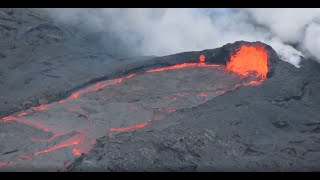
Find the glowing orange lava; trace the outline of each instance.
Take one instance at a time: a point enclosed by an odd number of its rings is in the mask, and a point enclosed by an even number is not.
[[[202,64],[206,63],[205,62],[205,56],[204,55],[200,55],[199,59],[199,63]]]
[[[158,114],[160,115],[157,115],[152,119],[142,123],[135,124],[131,126],[119,128],[110,128],[109,131],[114,132],[128,132],[133,131],[135,130],[144,128],[151,123],[155,121],[157,121],[165,118],[166,116],[162,114]],[[167,110],[167,113],[172,113],[177,112],[175,111],[177,110],[172,108]],[[157,110],[161,111],[165,110],[162,108],[157,108]]]
[[[251,76],[258,77],[259,79],[244,83],[236,84],[231,89],[224,89],[212,92],[200,93],[197,96],[206,97],[211,93],[216,93],[221,94],[234,89],[240,86],[259,85],[266,77],[268,71],[267,56],[266,50],[261,46],[242,46],[238,52],[233,56],[231,58],[229,62],[226,66],[226,70],[236,73],[242,76]],[[23,159],[28,159],[42,154],[47,153],[66,147],[72,147],[72,152],[75,156],[79,156],[83,153],[87,153],[97,141],[88,138],[90,134],[83,132],[79,129],[76,130],[78,134],[55,145],[43,150],[35,152],[29,156],[19,156]],[[59,103],[64,103],[71,100],[72,101],[80,97],[81,95],[98,91],[106,87],[121,83],[126,79],[133,78],[136,74],[131,74],[124,77],[102,81],[77,91],[72,94],[67,98],[59,101],[44,105],[41,105],[37,107],[32,107],[33,111],[45,111],[49,107]],[[1,119],[4,123],[11,120],[32,126],[46,132],[52,132],[53,134],[51,138],[45,139],[30,139],[34,141],[45,142],[49,142],[65,134],[54,130],[50,126],[46,127],[35,120],[27,119],[23,118],[32,111],[23,111],[15,116],[8,116]],[[176,112],[176,109],[170,109],[164,110],[164,108],[158,108],[157,110],[165,112],[164,113],[157,115],[152,119],[145,122],[136,124],[128,127],[121,127],[108,129],[112,132],[117,132],[132,131],[144,128],[154,121],[164,119],[168,113],[172,113]],[[191,67],[218,67],[218,64],[207,64],[204,55],[199,55],[199,62],[195,63],[186,63],[178,64],[168,67],[159,68],[146,71],[148,73],[186,68]],[[88,114],[81,109],[74,107],[69,107],[68,110],[76,112],[82,115],[88,119]],[[181,97],[190,95],[193,93],[184,93],[180,92],[175,95]],[[9,162],[0,162],[0,168],[9,165]],[[127,110],[135,110],[138,108],[130,104]],[[164,96],[163,99],[169,99],[169,96]],[[176,101],[177,97],[173,97],[172,100]]]
[[[5,167],[9,165],[9,162],[0,162],[0,168],[1,168]]]
[[[10,120],[16,121],[21,123],[26,124],[41,130],[48,132],[49,130],[48,128],[39,123],[32,120],[24,119],[12,116],[9,116],[2,118],[2,121],[6,122],[8,121],[12,121]]]
[[[157,72],[171,70],[180,69],[190,67],[218,67],[221,65],[217,64],[206,64],[205,61],[205,57],[204,55],[200,55],[199,58],[199,62],[197,63],[187,63],[177,64],[172,66],[161,68],[154,69],[146,71],[147,72],[151,73],[152,72]]]
[[[227,63],[226,70],[231,71],[243,76],[247,76],[251,75],[252,76],[261,77],[261,79],[265,79],[268,72],[268,60],[267,52],[263,46],[249,46],[243,45],[235,55],[231,56],[231,60]]]
[[[13,116],[5,116],[7,117],[3,117],[2,120],[2,121],[6,122],[11,120],[15,120],[17,118]]]
[[[24,111],[20,113],[16,116],[19,117],[23,116],[28,114]]]
[[[80,147],[79,147],[84,140],[85,140],[85,136],[81,134],[76,135],[58,144],[46,149],[39,151],[35,152],[33,155],[29,156],[22,155],[21,158],[24,159],[29,159],[42,154],[51,152],[65,147],[73,146],[73,147],[72,151],[75,156],[79,156],[83,153],[87,153],[90,149],[80,149]]]
[[[205,93],[200,93],[199,96],[202,97],[207,97],[209,95]]]
[[[40,151],[34,153],[34,156],[36,156],[41,154],[50,152],[61,148],[70,146],[74,146],[73,151],[74,152],[78,152],[74,155],[77,155],[79,151],[77,150],[75,146],[79,144],[82,140],[84,138],[78,135],[76,136],[75,136],[69,139],[47,149]]]
[[[77,99],[80,95],[85,94],[92,92],[94,92],[103,89],[104,87],[114,85],[122,82],[123,80],[131,78],[137,74],[130,74],[130,75],[120,78],[109,80],[102,81],[96,84],[85,88],[78,91],[74,93],[68,98],[64,100],[58,102],[63,103],[67,100],[73,99]]]
[[[138,129],[141,129],[145,127],[150,123],[151,123],[151,120],[148,121],[143,123],[136,124],[128,127],[120,128],[111,128],[110,131],[122,132],[126,132],[131,131]]]
[[[182,63],[184,64],[179,64],[168,67],[154,69],[146,71],[147,72],[151,73],[152,72],[157,72],[171,70],[180,69],[190,67],[217,67],[221,65],[216,64],[212,64],[196,63]]]
[[[58,144],[44,150],[36,152],[32,156],[20,155],[21,159],[28,159],[42,154],[51,152],[69,146],[73,146],[72,152],[75,156],[79,156],[83,153],[88,152],[93,146],[88,146],[84,143],[86,140],[86,136],[83,132],[79,134]],[[64,103],[70,100],[77,99],[81,95],[100,90],[107,86],[111,86],[122,82],[123,80],[131,78],[137,74],[130,74],[130,75],[120,78],[102,81],[94,85],[89,86],[85,88],[75,92],[69,97],[60,101],[31,108],[35,111],[44,111],[48,109],[48,107],[52,106],[58,103]],[[28,114],[27,111],[22,111],[16,116],[7,116],[0,119],[4,122],[12,121],[16,121],[36,128],[46,132],[51,132],[55,135],[48,139],[38,139],[32,138],[31,140],[35,141],[44,142],[49,142],[62,135],[64,135],[60,133],[56,132],[49,128],[33,120],[26,119],[22,117]],[[135,129],[141,127],[142,129],[142,125],[136,125]],[[4,163],[1,163],[0,166],[8,165]],[[93,143],[96,141],[92,141]]]
[[[48,107],[44,105],[39,105],[41,106],[35,107],[32,108],[36,111],[39,110],[39,111],[43,111]]]

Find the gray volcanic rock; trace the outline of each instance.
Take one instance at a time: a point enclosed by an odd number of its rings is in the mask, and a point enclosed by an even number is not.
[[[77,95],[59,102],[54,103],[41,106],[43,108],[30,109],[21,113],[14,114],[10,117],[6,117],[0,124],[0,142],[3,147],[0,151],[0,162],[9,164],[4,167],[0,168],[0,171],[55,171],[62,170],[68,163],[73,161],[82,153],[87,153],[94,145],[96,139],[104,136],[108,133],[123,131],[130,131],[138,128],[142,128],[155,121],[159,121],[169,115],[179,110],[196,106],[220,95],[222,90],[231,88],[236,84],[243,83],[244,79],[230,73],[224,73],[223,69],[219,66],[205,66],[201,67],[192,67],[180,69],[157,72],[148,72],[126,78],[121,81],[116,80],[109,80],[100,82],[78,92]],[[15,142],[20,138],[19,143]]]
[[[320,98],[318,90],[320,89],[320,65],[312,60],[304,60],[300,69],[280,60],[275,68],[274,75],[259,86],[237,88],[196,107],[180,110],[163,120],[156,122],[145,128],[132,132],[125,132],[117,134],[112,134],[99,139],[97,145],[90,153],[83,155],[68,168],[72,171],[317,171],[320,167],[320,141],[319,129]]]
[[[199,55],[205,55],[207,63],[225,64],[236,50],[243,45],[261,45],[267,49],[269,70],[267,78],[260,86],[242,86],[210,100],[195,106],[180,109],[161,120],[153,122],[144,128],[129,132],[113,132],[99,139],[96,145],[88,154],[84,154],[67,168],[72,171],[238,171],[315,171],[320,169],[320,120],[319,116],[320,106],[320,65],[312,60],[304,60],[299,68],[280,60],[274,50],[264,43],[238,41],[219,48],[193,52],[187,52],[161,57],[141,57],[129,52],[125,45],[114,43],[119,41],[110,37],[109,45],[99,41],[100,34],[90,34],[70,25],[55,22],[45,11],[37,9],[9,9],[0,9],[0,118],[34,106],[54,102],[70,96],[75,91],[102,80],[117,78],[133,73],[139,73],[148,70],[188,62],[198,62]],[[1,158],[7,161],[17,157],[21,149],[31,155],[35,148],[41,149],[53,146],[43,141],[41,146],[29,139],[20,142],[19,139],[30,136],[40,139],[52,138],[52,134],[24,124],[12,121],[13,122],[0,122]],[[14,166],[15,170],[28,166],[31,171],[43,165],[43,170],[52,169],[60,169],[54,161],[61,160],[55,157],[69,156],[67,147],[53,155],[36,156],[35,159],[21,160],[21,166]],[[122,98],[128,98],[121,95],[125,88],[118,91],[115,87],[114,91]],[[39,120],[46,121],[46,113],[40,113]],[[74,136],[74,131],[61,137],[67,139]],[[105,91],[99,91],[92,97],[99,100],[99,94]],[[81,115],[73,118],[83,119],[87,116]],[[59,139],[52,141],[53,145],[58,143]],[[125,83],[120,86],[125,87],[129,84]],[[57,118],[52,112],[52,119]]]
[[[108,46],[99,41],[99,34],[92,34],[83,31],[79,28],[57,22],[49,16],[48,12],[42,9],[24,9],[0,8],[0,46],[1,50],[0,55],[0,117],[6,116],[18,111],[39,105],[41,99],[45,99],[49,102],[53,102],[68,96],[72,92],[88,84],[94,79],[108,76],[116,71],[123,69],[135,62],[151,58],[145,57],[136,58],[127,51],[120,56],[118,51],[124,51],[122,45],[118,43]]]
[[[226,45],[220,48],[200,51],[196,52],[187,52],[161,57],[138,56],[133,53],[128,53],[127,47],[123,44],[110,36],[110,40],[109,45],[99,41],[101,34],[97,33],[93,34],[88,32],[84,32],[73,26],[56,22],[48,15],[47,11],[39,9],[15,9],[5,8],[0,10],[0,36],[1,40],[0,45],[1,50],[0,55],[0,117],[6,116],[18,111],[24,110],[34,106],[40,105],[41,99],[45,99],[50,103],[67,97],[75,91],[88,85],[102,80],[120,77],[124,75],[159,67],[163,67],[180,63],[191,62],[198,62],[199,56],[202,54],[206,56],[206,63],[226,64],[232,54],[243,44],[252,45],[258,44],[265,47],[268,51],[269,59],[269,74],[273,73],[273,68],[279,58],[271,47],[260,42],[253,42],[253,43],[241,41]]]

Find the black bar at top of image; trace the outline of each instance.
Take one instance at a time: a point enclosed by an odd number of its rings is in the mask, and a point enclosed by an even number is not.
[[[15,7],[20,8],[100,8],[105,7],[118,8],[122,7],[123,8],[141,8],[153,8],[160,7],[158,8],[177,7],[182,7],[205,8],[213,7],[230,8],[264,8],[279,7],[283,8],[302,7],[317,7],[317,1],[311,0],[306,0],[298,3],[294,1],[274,0],[10,0],[6,1],[2,1],[0,7],[4,7],[11,8]]]

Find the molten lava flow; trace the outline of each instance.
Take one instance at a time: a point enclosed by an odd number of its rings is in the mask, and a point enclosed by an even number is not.
[[[36,111],[39,110],[39,111],[43,111],[48,107],[44,105],[41,105],[37,107],[32,108]]]
[[[150,73],[153,72],[157,72],[171,70],[180,69],[190,67],[217,67],[221,65],[215,64],[206,64],[205,61],[205,57],[204,55],[200,55],[199,58],[199,62],[197,63],[186,63],[178,64],[168,67],[154,69],[146,71],[146,72]]]
[[[199,96],[202,97],[207,97],[209,95],[205,93],[200,93]]]
[[[164,114],[159,114],[155,115],[152,119],[142,123],[135,124],[131,126],[118,128],[110,128],[109,131],[114,132],[130,132],[135,130],[144,128],[150,124],[151,123],[155,121],[161,120],[165,118],[167,116]],[[171,108],[171,109],[166,110],[167,113],[172,113],[176,112],[176,109]],[[155,108],[159,111],[165,112],[163,108]]]
[[[0,162],[0,168],[1,168],[5,167],[9,165],[9,162]]]
[[[72,94],[69,98],[65,99],[65,100],[76,99],[81,95],[83,94],[87,94],[88,93],[97,91],[102,89],[107,86],[110,86],[115,85],[122,82],[123,80],[132,78],[132,77],[136,75],[137,74],[133,74],[120,78],[110,80],[106,80],[98,83],[95,85],[90,86],[76,92]],[[65,101],[60,101],[60,103],[63,103]]]
[[[200,55],[199,60],[200,65],[201,64],[205,64],[205,56],[204,55]]]
[[[80,149],[81,142],[82,144],[85,139],[85,136],[81,134],[79,134],[77,135],[72,137],[58,144],[46,149],[39,151],[35,152],[33,155],[29,156],[22,155],[21,158],[24,159],[29,159],[42,154],[51,152],[65,147],[73,146],[73,147],[72,151],[75,156],[79,156],[83,153],[87,153],[90,149]]]
[[[10,120],[16,121],[21,123],[26,124],[41,130],[47,132],[49,131],[49,129],[41,124],[32,120],[25,119],[12,116],[9,116],[2,118],[2,121],[6,122],[8,121],[12,121]]]
[[[217,93],[221,94],[234,89],[240,86],[255,85],[259,85],[266,77],[268,71],[267,56],[266,50],[262,47],[256,46],[242,46],[238,52],[232,57],[226,67],[226,70],[239,74],[237,75],[258,77],[258,80],[254,80],[240,84],[236,84],[230,89],[222,89],[218,91],[202,93],[196,94],[201,97],[207,97],[213,93]],[[59,104],[65,103],[68,101],[73,101],[83,95],[92,92],[96,92],[106,87],[121,83],[126,79],[131,78],[137,74],[132,74],[127,76],[115,79],[102,81],[75,92],[65,99],[52,103],[31,108],[31,110],[23,111],[14,116],[8,116],[1,119],[4,122],[12,120],[35,127],[44,131],[53,133],[52,137],[47,139],[30,139],[34,141],[47,142],[55,140],[56,138],[66,134],[66,132],[54,130],[53,127],[40,124],[37,120],[26,119],[25,116],[34,111],[47,111],[49,107]],[[83,153],[87,153],[96,142],[96,141],[89,137],[89,132],[84,132],[77,128],[75,130],[78,134],[70,138],[56,144],[46,149],[32,153],[30,156],[20,156],[24,159],[28,159],[42,154],[47,153],[66,147],[72,147],[72,152],[75,156],[79,156]],[[144,128],[154,121],[163,119],[170,113],[176,112],[176,109],[156,108],[157,112],[161,111],[159,114],[155,115],[153,119],[127,127],[121,127],[108,129],[113,132],[135,131],[133,130]],[[216,67],[221,66],[216,64],[207,64],[204,55],[199,55],[199,62],[195,63],[188,63],[178,64],[168,67],[149,70],[146,73],[156,72],[179,69],[191,67]],[[73,107],[69,106],[68,110],[79,114],[79,117],[84,117],[88,119],[89,114],[82,109],[77,107]],[[176,97],[171,98],[168,96],[164,96],[163,99],[176,101],[181,97],[192,95],[194,93],[184,93],[180,92],[175,94]],[[138,108],[130,104],[127,109],[130,110],[135,110]],[[0,167],[8,166],[9,162],[0,162]]]
[[[253,76],[261,78],[263,80],[265,79],[268,72],[268,59],[267,52],[263,46],[251,46],[243,45],[235,55],[231,56],[231,60],[227,63],[226,70],[234,72],[242,76]]]
[[[146,72],[150,73],[153,72],[157,72],[171,70],[180,69],[190,67],[217,67],[221,65],[216,64],[212,64],[196,63],[182,63],[184,64],[179,64],[168,67],[154,69],[146,71]]]
[[[44,150],[40,151],[34,153],[34,156],[40,155],[41,154],[50,152],[61,148],[70,146],[74,146],[73,151],[73,152],[77,152],[76,154],[74,153],[74,155],[78,155],[78,153],[79,151],[74,147],[79,144],[80,144],[81,141],[83,141],[83,137],[79,135],[77,135],[73,137],[54,146]]]
[[[21,159],[29,159],[35,156],[54,151],[58,149],[65,148],[63,147],[73,146],[72,152],[75,156],[79,156],[83,153],[88,152],[93,146],[88,146],[83,142],[87,141],[86,135],[81,132],[77,135],[58,144],[44,150],[36,152],[30,156],[21,155]],[[63,100],[56,102],[31,108],[34,111],[44,111],[48,109],[48,107],[52,106],[56,104],[61,104],[71,100],[77,99],[81,95],[86,94],[91,92],[95,92],[105,87],[115,85],[122,82],[123,80],[131,78],[137,74],[132,74],[127,76],[120,78],[109,80],[102,81],[94,85],[85,88],[75,92],[69,97]],[[40,123],[36,122],[36,121],[23,118],[23,116],[27,116],[29,111],[22,111],[16,116],[8,116],[1,119],[3,122],[14,121],[29,125],[36,128],[46,132],[51,132],[55,135],[48,139],[38,139],[32,138],[31,140],[35,141],[44,142],[49,142],[62,135],[61,133],[54,131],[50,128],[45,126]],[[5,163],[0,163],[0,167],[8,164]],[[142,125],[136,125],[137,128],[141,127],[142,129]],[[84,117],[86,117],[86,113],[82,113]],[[92,141],[93,143],[96,141]]]
[[[15,120],[17,118],[13,116],[5,116],[7,117],[3,117],[2,120],[2,121],[6,122],[11,120]]]
[[[110,131],[119,132],[129,132],[137,129],[141,129],[145,127],[150,123],[151,123],[152,120],[149,120],[149,121],[142,123],[136,124],[128,127],[120,128],[111,128]]]
[[[17,117],[21,117],[22,116],[27,115],[27,112],[24,111],[22,112],[17,115]]]

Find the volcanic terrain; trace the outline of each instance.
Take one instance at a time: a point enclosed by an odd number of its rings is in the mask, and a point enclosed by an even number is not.
[[[58,24],[45,15],[43,11],[26,9],[0,9],[0,30],[4,39],[1,44],[0,91],[0,171],[240,171],[311,171],[318,170],[320,166],[320,120],[319,116],[320,106],[320,65],[311,59],[303,59],[300,69],[281,60],[271,46],[260,42],[252,42],[238,41],[219,48],[193,52],[187,52],[161,57],[143,57],[130,54],[122,55],[96,42],[94,35],[78,31],[65,24]]]

